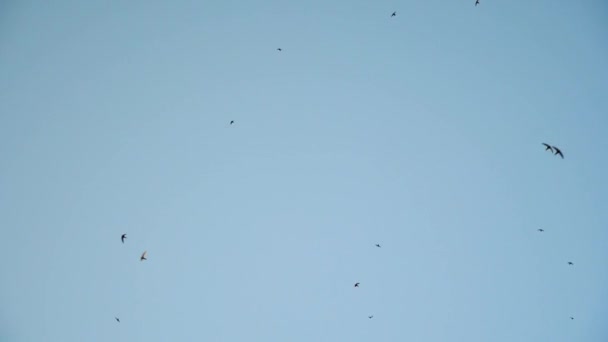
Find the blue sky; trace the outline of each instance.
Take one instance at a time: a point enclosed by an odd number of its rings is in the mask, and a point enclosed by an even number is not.
[[[608,186],[605,181],[608,141],[608,3],[598,0],[583,2],[538,0],[534,2],[460,1],[172,1],[57,1],[51,2],[5,1],[0,4],[0,228],[0,341],[18,341],[606,341],[608,306]],[[562,148],[564,160],[543,150],[542,141]],[[148,250],[148,261],[139,262],[142,251]]]

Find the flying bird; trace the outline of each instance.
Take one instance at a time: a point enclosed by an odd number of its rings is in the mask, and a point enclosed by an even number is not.
[[[546,147],[545,150],[545,151],[549,150],[553,153],[554,152],[552,146],[549,145],[545,143],[541,143]]]
[[[234,124],[234,120],[231,120],[230,123],[230,125]]]
[[[279,52],[283,50],[281,48],[277,48],[277,52],[278,50]]]
[[[396,15],[396,11],[392,13],[391,16],[391,17],[395,17]]]
[[[574,320],[574,317],[570,317],[571,320]]]
[[[354,287],[359,287],[359,284],[361,283],[358,282],[354,284]]]
[[[476,0],[475,5],[476,6],[481,2],[478,0]]]
[[[544,232],[544,230],[542,229],[538,229],[539,232]]]
[[[370,319],[371,319],[375,316],[372,315],[367,317],[369,318]]]
[[[568,262],[568,265],[574,265],[573,262]]]
[[[124,245],[124,240],[128,237],[126,237],[126,233],[121,235],[121,240]]]
[[[140,259],[140,261],[147,260],[146,255],[147,255],[147,251],[144,251],[141,256]]]
[[[376,244],[375,246],[379,248],[381,248],[380,244]]]
[[[116,317],[115,316],[115,320],[120,323],[120,319]]]
[[[552,146],[555,151],[554,155],[555,154],[556,155],[560,155],[563,160],[564,158],[564,157],[560,149],[554,146]]]

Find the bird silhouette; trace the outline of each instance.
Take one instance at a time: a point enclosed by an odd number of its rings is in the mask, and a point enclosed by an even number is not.
[[[545,143],[541,143],[546,147],[545,150],[545,151],[549,150],[553,153],[554,152],[552,146],[549,145]]]
[[[570,266],[574,265],[573,262],[568,262],[568,265],[572,265]]]
[[[544,230],[542,229],[538,229],[539,232],[544,232]]]
[[[124,240],[128,237],[126,237],[126,233],[121,235],[121,240],[124,245]]]
[[[361,283],[358,282],[354,284],[354,287],[359,287],[359,284]]]
[[[376,244],[375,246],[379,248],[381,248],[380,244]]]
[[[231,120],[230,123],[230,125],[234,124],[234,120]]]
[[[372,315],[367,317],[369,318],[370,319],[371,319],[375,316]]]
[[[396,11],[392,13],[391,16],[391,17],[395,17],[396,15]]]
[[[117,317],[115,317],[115,320],[120,323],[120,319]]]
[[[555,154],[556,155],[560,155],[563,160],[564,158],[564,157],[560,149],[554,146],[552,146],[555,151],[554,155]]]
[[[478,0],[476,0],[475,5],[476,6],[481,2]]]
[[[281,48],[277,48],[277,52],[278,50],[279,52],[283,50]]]
[[[570,319],[573,320],[574,320],[574,317],[571,316]]]
[[[144,251],[141,256],[140,259],[140,261],[147,260],[146,255],[147,255],[147,251]]]

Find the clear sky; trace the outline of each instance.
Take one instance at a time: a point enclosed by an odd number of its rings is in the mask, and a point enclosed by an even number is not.
[[[0,7],[0,342],[145,341],[328,341],[465,341],[469,342],[608,341],[608,137],[608,4],[605,0],[565,1],[475,1],[178,1],[3,1]],[[544,151],[543,141],[562,148],[565,160]],[[148,261],[139,262],[142,251],[148,250]]]

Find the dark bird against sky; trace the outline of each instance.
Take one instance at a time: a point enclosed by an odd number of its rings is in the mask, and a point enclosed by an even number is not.
[[[282,51],[282,49],[281,48],[277,48],[277,51]]]
[[[124,240],[128,237],[126,237],[126,233],[121,235],[121,240],[124,245]]]
[[[542,143],[546,148],[545,147],[545,151],[549,150],[553,153],[554,152],[552,147],[548,144],[544,143]]]
[[[476,0],[475,5],[476,6],[481,2],[478,0]]]
[[[564,157],[560,149],[554,146],[552,146],[555,151],[554,155],[555,154],[556,155],[560,155],[563,160],[564,158]]]
[[[230,123],[230,125],[234,124],[234,120],[231,120]]]
[[[396,15],[396,11],[392,13],[391,16],[391,17],[395,17]]]
[[[376,244],[375,246],[379,248],[381,247],[380,244]]]
[[[542,229],[538,229],[539,232],[544,232],[544,230]]]
[[[140,261],[147,260],[146,255],[147,255],[147,251],[144,251],[141,256],[140,259]]]
[[[120,323],[120,319],[117,317],[115,317],[115,320]]]
[[[359,284],[361,283],[358,282],[354,284],[354,287],[359,287]]]
[[[568,262],[568,265],[574,265],[573,262]]]
[[[367,317],[370,319],[374,318],[373,317],[373,315]]]

